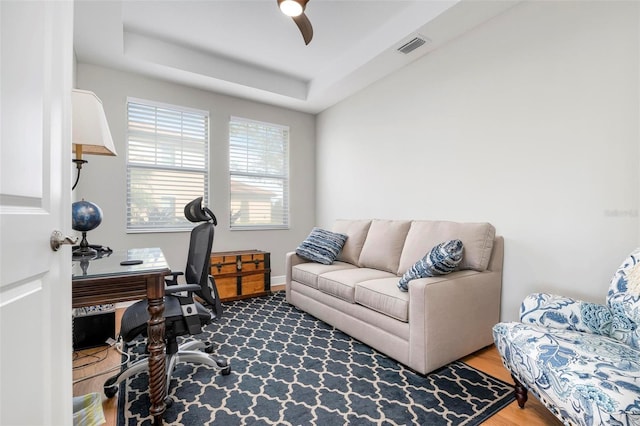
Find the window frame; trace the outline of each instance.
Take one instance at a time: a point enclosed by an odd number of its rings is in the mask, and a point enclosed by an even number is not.
[[[290,229],[290,137],[291,133],[290,126],[236,116],[230,116],[228,124],[228,149],[229,185],[229,201],[228,205],[229,223],[229,227],[230,231],[249,231],[272,230],[286,230]],[[286,133],[286,137],[283,140],[284,156],[281,161],[284,161],[283,174],[256,173],[248,172],[233,172],[232,167],[232,125],[247,125],[248,126],[252,124],[264,127],[272,130],[277,129]],[[282,207],[281,211],[283,223],[279,224],[270,223],[266,224],[257,223],[251,224],[234,225],[232,218],[233,211],[232,207],[233,197],[232,183],[234,176],[238,177],[251,178],[275,179],[282,181]],[[247,163],[247,170],[249,166]]]
[[[195,192],[184,199],[184,205],[175,206],[174,210],[182,211],[183,207],[190,201],[199,196],[203,196],[203,205],[208,205],[210,198],[211,156],[211,119],[209,111],[172,104],[133,97],[127,97],[125,106],[126,114],[126,158],[125,162],[126,176],[126,219],[125,230],[127,234],[155,233],[188,232],[192,230],[195,225],[185,219],[176,223],[155,225],[146,227],[132,224],[132,198],[133,194],[132,187],[132,170],[157,170],[163,172],[202,174],[203,193]],[[130,144],[132,135],[136,134],[130,124],[130,104],[137,104],[143,107],[156,109],[154,125],[156,130],[153,134],[157,135],[158,122],[157,115],[157,109],[164,109],[176,113],[201,115],[204,121],[205,133],[203,141],[204,146],[202,160],[204,164],[202,168],[194,167],[132,163],[130,157]],[[180,118],[181,128],[184,128],[184,119]],[[172,218],[181,219],[180,215],[176,213]],[[168,143],[164,147],[170,149],[172,144]],[[184,134],[179,139],[184,140]],[[180,151],[181,157],[185,151]]]

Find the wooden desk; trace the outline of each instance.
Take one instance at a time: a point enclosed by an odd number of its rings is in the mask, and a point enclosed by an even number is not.
[[[151,404],[150,412],[154,417],[155,424],[162,424],[162,416],[165,410],[165,399],[167,386],[166,379],[164,331],[164,277],[170,273],[170,269],[161,250],[157,248],[142,248],[117,251],[99,258],[74,260],[72,268],[72,307],[80,307],[142,299],[147,298],[150,317],[148,325],[149,373],[149,385]],[[123,260],[142,259],[142,264],[126,266],[119,265]]]

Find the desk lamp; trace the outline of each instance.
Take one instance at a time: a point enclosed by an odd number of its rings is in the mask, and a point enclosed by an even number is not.
[[[92,92],[84,90],[74,89],[72,92],[72,134],[73,152],[77,155],[72,161],[76,164],[77,174],[72,190],[77,186],[79,180],[81,168],[87,161],[81,158],[83,154],[116,156],[117,155],[107,121],[101,100]]]

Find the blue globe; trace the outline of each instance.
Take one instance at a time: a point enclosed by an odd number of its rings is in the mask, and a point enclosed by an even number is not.
[[[94,229],[101,224],[103,215],[100,207],[93,203],[84,200],[72,203],[72,228],[77,231],[86,232]]]

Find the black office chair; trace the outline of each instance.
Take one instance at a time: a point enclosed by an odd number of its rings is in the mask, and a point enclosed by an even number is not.
[[[185,205],[184,216],[191,222],[204,222],[192,229],[188,257],[185,272],[171,272],[171,278],[166,281],[164,304],[167,388],[170,382],[173,371],[177,362],[186,362],[203,364],[219,369],[224,376],[231,372],[227,360],[213,358],[211,344],[198,340],[194,340],[178,345],[177,337],[189,334],[194,335],[201,333],[203,327],[222,315],[222,308],[214,278],[210,274],[210,256],[214,235],[214,226],[218,224],[215,215],[207,208],[202,206],[202,196]],[[147,334],[147,323],[149,319],[146,299],[127,307],[122,317],[120,335],[125,343],[130,342],[138,336]],[[105,395],[109,398],[114,397],[121,382],[143,371],[148,371],[148,357],[137,361],[106,381],[104,385]],[[178,284],[178,278],[182,274],[187,284]],[[195,293],[209,309],[193,298]],[[167,404],[172,402],[167,398]]]

